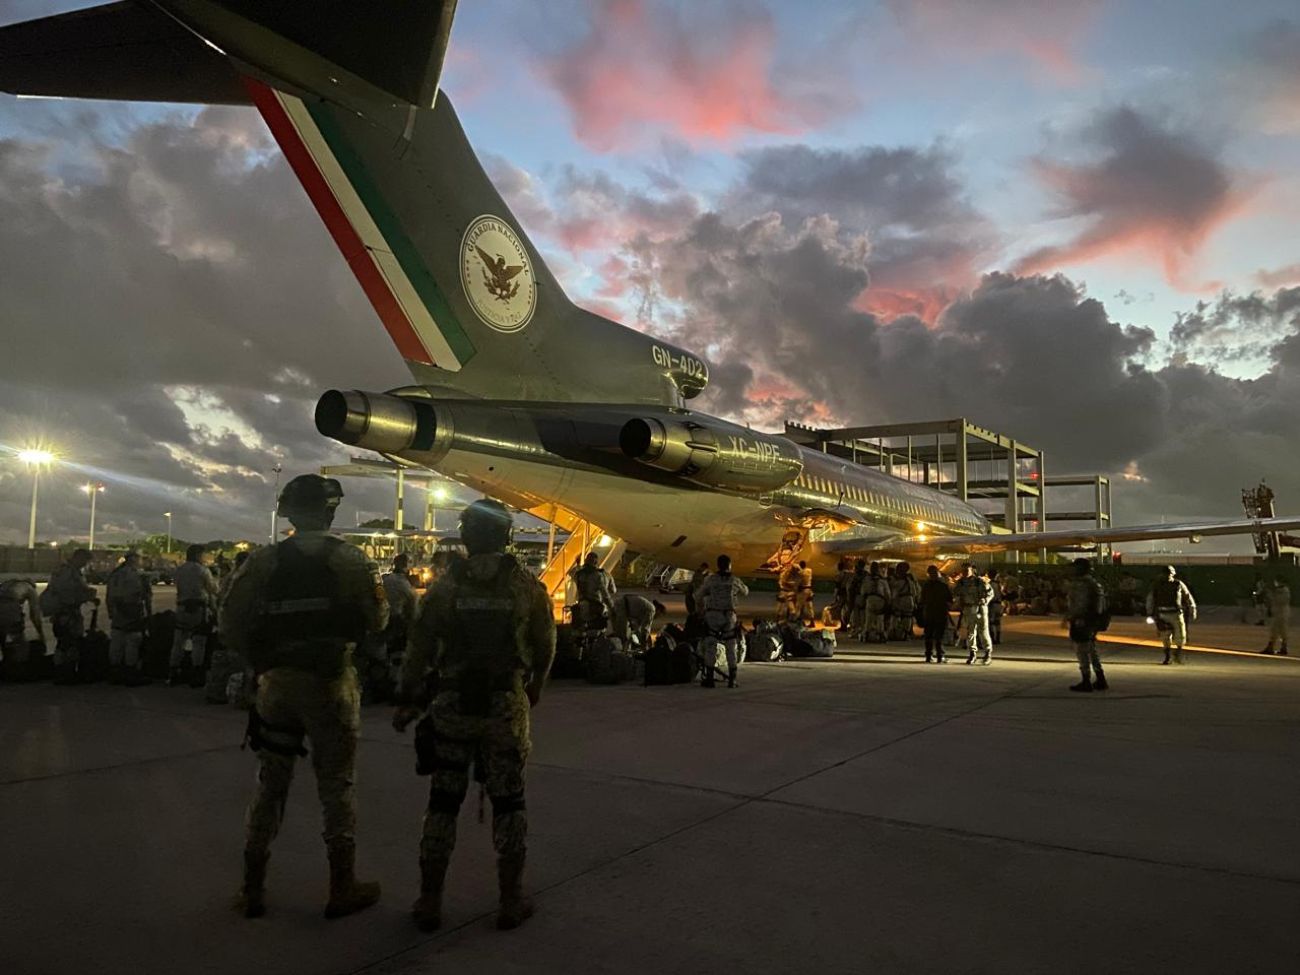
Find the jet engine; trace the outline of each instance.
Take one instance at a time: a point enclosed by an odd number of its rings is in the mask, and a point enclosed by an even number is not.
[[[431,402],[392,395],[359,391],[328,390],[319,398],[315,411],[315,426],[322,435],[346,444],[385,454],[391,454],[409,450],[432,451],[437,443],[449,440],[451,434],[449,418],[440,418],[438,407]]]
[[[694,482],[721,488],[745,491],[770,491],[784,486],[799,476],[804,465],[798,446],[781,437],[758,433],[723,423],[709,426],[690,419],[642,417],[629,420],[621,428],[619,443],[625,456],[655,468],[676,474]]]

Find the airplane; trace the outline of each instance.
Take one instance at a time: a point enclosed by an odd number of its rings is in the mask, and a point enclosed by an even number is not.
[[[278,0],[123,0],[0,28],[0,90],[32,96],[256,106],[411,372],[414,382],[388,391],[328,390],[319,397],[314,422],[320,434],[408,466],[428,468],[525,511],[568,516],[564,527],[592,526],[661,563],[690,568],[727,553],[740,574],[773,573],[799,559],[829,574],[844,556],[909,560],[1126,541],[1272,532],[1300,528],[1300,518],[1249,519],[1098,529],[995,533],[986,515],[955,497],[688,407],[709,384],[710,369],[703,357],[580,308],[569,299],[484,171],[439,83],[456,0]]]

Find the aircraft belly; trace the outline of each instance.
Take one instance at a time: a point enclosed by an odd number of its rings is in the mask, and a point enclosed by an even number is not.
[[[742,570],[756,568],[778,543],[785,527],[756,499],[705,490],[634,481],[616,474],[453,449],[434,466],[440,472],[479,491],[515,503],[558,504],[590,520],[610,534],[626,541],[632,550],[675,565],[693,567],[704,561],[713,562],[720,553],[728,553]]]

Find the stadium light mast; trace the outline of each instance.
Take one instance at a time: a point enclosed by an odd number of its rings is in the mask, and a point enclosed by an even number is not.
[[[87,549],[94,550],[95,537],[96,507],[97,495],[106,490],[106,486],[103,482],[93,481],[82,486],[81,490],[90,496],[90,518]]]
[[[166,550],[167,555],[171,553],[172,545],[172,512],[168,511],[163,514],[167,521]]]
[[[39,490],[39,480],[42,467],[51,464],[54,459],[54,454],[48,450],[40,449],[28,449],[18,452],[18,459],[27,465],[33,471],[33,482],[29,526],[28,548],[34,550],[36,546],[37,507]]]

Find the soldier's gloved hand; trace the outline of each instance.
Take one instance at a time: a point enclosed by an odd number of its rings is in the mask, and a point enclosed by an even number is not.
[[[392,725],[395,730],[400,733],[404,733],[408,725],[420,717],[421,711],[417,708],[409,706],[403,706],[398,708],[393,717],[392,721]]]

